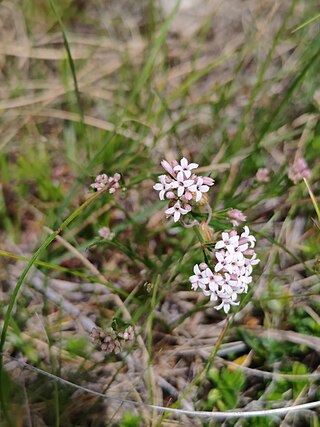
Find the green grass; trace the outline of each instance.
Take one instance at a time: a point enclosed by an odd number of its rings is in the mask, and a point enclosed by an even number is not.
[[[320,400],[315,373],[319,365],[319,162],[319,52],[317,2],[291,1],[277,7],[270,1],[255,5],[248,23],[241,10],[211,9],[200,19],[197,30],[193,32],[180,1],[167,13],[150,0],[146,6],[129,2],[31,1],[0,10],[0,18],[9,22],[1,37],[7,49],[0,66],[7,85],[1,89],[0,194],[0,308],[1,339],[0,344],[0,426],[36,425],[37,419],[49,426],[120,426],[169,425],[172,415],[137,406],[120,405],[43,375],[32,366],[84,387],[119,398],[163,406],[220,412],[233,409],[272,408]],[[225,324],[225,314],[214,310],[208,300],[191,291],[188,280],[194,265],[204,260],[210,249],[199,232],[166,222],[163,212],[167,203],[159,201],[152,187],[161,172],[160,161],[184,156],[198,164],[217,181],[209,193],[215,239],[230,226],[225,213],[231,208],[239,208],[248,216],[248,224],[256,236],[260,264],[255,268],[253,285]],[[99,352],[90,339],[92,324],[119,332],[128,324],[136,326],[137,338],[118,355]],[[114,196],[107,192],[88,194],[95,175],[121,173],[121,190]],[[288,170],[296,156],[305,158],[313,172],[310,180],[293,184],[288,178]],[[224,425],[261,426],[280,425],[283,415],[225,421]],[[286,415],[286,424],[318,426],[318,409]],[[179,416],[180,425],[219,426],[221,421]],[[270,182],[259,184],[254,178],[258,168],[270,168]],[[100,238],[97,230],[106,225],[116,234],[112,242]],[[242,363],[262,374],[243,369]]]

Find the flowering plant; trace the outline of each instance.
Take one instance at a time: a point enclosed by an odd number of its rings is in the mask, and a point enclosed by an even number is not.
[[[234,229],[229,232],[222,232],[222,239],[215,244],[210,265],[206,263],[196,264],[193,269],[194,273],[189,279],[192,290],[200,289],[205,296],[209,296],[211,301],[217,303],[214,307],[218,310],[224,308],[225,314],[229,312],[231,306],[239,305],[238,295],[248,291],[248,286],[252,281],[252,266],[258,264],[259,260],[254,250],[255,242],[255,237],[250,234],[249,226],[245,226],[240,236]],[[213,231],[209,226],[212,211],[208,202],[207,194],[214,181],[211,177],[195,175],[195,172],[199,165],[195,163],[189,163],[186,158],[182,158],[179,163],[175,160],[170,163],[163,159],[161,163],[168,175],[159,175],[159,182],[152,187],[158,192],[161,200],[169,199],[169,207],[165,212],[168,217],[173,217],[174,222],[180,222],[184,227],[199,226],[200,232],[209,243],[213,240]],[[181,218],[191,212],[195,205],[206,205],[209,215],[206,224],[203,220],[201,225],[197,220],[187,224]],[[234,227],[239,226],[240,222],[246,221],[246,217],[239,209],[233,209],[228,212],[228,219]]]

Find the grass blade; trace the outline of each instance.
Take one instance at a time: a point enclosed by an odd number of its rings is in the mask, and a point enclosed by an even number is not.
[[[77,78],[75,66],[72,56],[64,25],[56,7],[55,0],[49,0],[51,7],[60,27],[62,33],[65,49],[66,47],[67,56],[73,80],[75,93],[79,111],[80,121],[81,127],[83,131],[84,116],[81,101],[79,88]]]

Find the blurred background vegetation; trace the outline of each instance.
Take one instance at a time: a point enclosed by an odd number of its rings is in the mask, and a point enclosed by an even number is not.
[[[18,426],[142,426],[146,425],[275,426],[319,426],[319,410],[307,410],[283,416],[208,422],[199,418],[167,416],[104,399],[49,378],[27,367],[23,362],[109,396],[168,406],[175,403],[183,409],[222,411],[240,407],[246,410],[286,406],[319,400],[320,337],[319,260],[319,220],[304,182],[293,184],[288,178],[288,169],[298,157],[304,157],[312,171],[310,185],[316,197],[319,193],[320,149],[319,129],[320,83],[319,1],[313,0],[235,0],[159,1],[8,0],[0,2],[0,321],[3,326],[9,299],[28,260],[49,234],[90,196],[90,184],[98,173],[122,173],[122,190],[115,196],[104,194],[79,213],[68,229],[43,252],[22,285],[10,321],[4,347],[5,372],[2,378],[2,425],[12,424]],[[163,158],[170,160],[184,156],[199,163],[216,181],[210,200],[214,213],[211,225],[217,233],[230,227],[223,213],[230,208],[240,209],[247,215],[250,228],[257,238],[260,262],[251,292],[239,308],[206,375],[191,383],[205,365],[225,324],[225,314],[215,311],[205,298],[190,290],[189,278],[194,264],[201,261],[202,251],[193,232],[166,222],[163,212],[165,207],[152,189]],[[141,339],[118,355],[101,353],[89,340],[92,324],[104,328],[124,321],[134,325]],[[255,177],[258,168],[270,169],[270,182],[258,183]],[[105,225],[116,234],[113,240],[101,239],[97,231]]]

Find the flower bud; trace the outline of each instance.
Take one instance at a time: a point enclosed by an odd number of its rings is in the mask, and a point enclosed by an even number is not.
[[[176,199],[176,194],[175,196],[174,192],[170,191],[168,192],[167,192],[165,196],[166,196],[167,199]]]
[[[165,170],[167,172],[172,176],[175,178],[176,176],[176,174],[170,164],[166,160],[162,160],[161,163],[162,166]]]
[[[215,181],[210,177],[204,176],[203,178],[202,176],[203,182],[203,184],[210,186],[212,186],[213,185]]]

